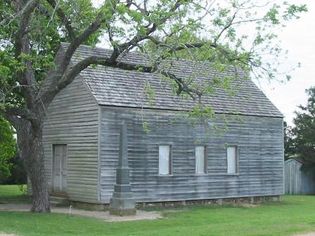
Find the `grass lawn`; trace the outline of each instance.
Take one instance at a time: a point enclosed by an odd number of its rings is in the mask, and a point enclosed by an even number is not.
[[[179,236],[234,235],[292,235],[300,232],[315,231],[315,196],[284,196],[282,203],[270,203],[251,208],[226,206],[222,207],[200,206],[181,208],[177,211],[163,211],[165,218],[151,221],[143,221],[108,223],[98,219],[64,215],[60,214],[37,214],[17,212],[0,212],[0,232],[13,233],[20,235],[109,235],[127,235],[142,236],[146,235],[154,236],[158,235],[167,236]],[[0,194],[4,193],[0,185]]]
[[[23,191],[22,191],[21,187],[23,186],[15,185],[0,185],[0,204],[7,203],[26,203],[30,202],[30,201],[29,197],[25,194],[22,192],[25,191],[26,190],[26,186],[24,184],[23,187]]]

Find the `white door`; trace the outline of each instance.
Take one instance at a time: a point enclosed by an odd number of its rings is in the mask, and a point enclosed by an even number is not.
[[[56,192],[66,192],[67,184],[67,145],[53,145],[53,191]]]

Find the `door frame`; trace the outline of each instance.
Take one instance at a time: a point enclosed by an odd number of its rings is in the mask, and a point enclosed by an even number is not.
[[[68,173],[68,144],[62,143],[55,143],[51,144],[52,155],[51,164],[52,162],[51,169],[51,195],[56,196],[67,196],[67,189],[62,191],[55,191],[54,188],[54,161],[55,151],[54,147],[60,145],[61,145],[65,146],[65,150],[66,166],[67,170],[66,170]],[[66,178],[66,183],[67,181],[67,176]]]

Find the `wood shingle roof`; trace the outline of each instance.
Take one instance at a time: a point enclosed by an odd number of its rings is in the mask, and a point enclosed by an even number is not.
[[[80,73],[89,89],[99,105],[157,109],[161,109],[179,111],[187,111],[192,109],[198,102],[189,97],[177,96],[170,85],[170,81],[165,79],[159,73],[148,73],[137,71],[131,71],[102,66],[91,66]],[[233,91],[233,95],[221,88],[216,88],[213,94],[201,96],[201,101],[204,105],[212,107],[216,113],[248,115],[271,117],[280,117],[284,116],[280,112],[254,83],[254,82],[248,79],[241,79],[244,77],[240,71],[235,72],[233,68],[223,72],[219,72],[214,70],[209,63],[180,60],[173,62],[170,72],[181,78],[197,77],[196,86],[205,87],[213,82],[213,78],[224,78],[239,75],[240,79],[235,79],[231,84],[231,91]],[[80,46],[73,57],[73,63],[83,58],[94,55],[101,56],[109,56],[112,51],[99,48],[93,48],[86,46]],[[126,61],[139,65],[144,65],[149,62],[141,53],[131,52],[120,59]],[[148,95],[149,88],[151,96]],[[64,43],[63,47],[67,47]]]

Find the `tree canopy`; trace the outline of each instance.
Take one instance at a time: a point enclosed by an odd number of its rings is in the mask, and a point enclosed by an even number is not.
[[[48,76],[55,79],[59,88],[44,94],[45,99],[41,99],[44,104],[49,103],[56,93],[70,82],[83,69],[92,64],[101,64],[129,69],[140,69],[117,63],[117,57],[131,50],[137,49],[151,56],[152,65],[142,70],[153,71],[157,70],[156,66],[162,59],[183,57],[194,60],[204,60],[212,62],[215,67],[222,70],[227,66],[234,65],[251,72],[258,77],[274,77],[277,69],[277,55],[283,52],[276,39],[275,30],[280,29],[289,19],[298,18],[298,13],[306,10],[306,6],[291,5],[287,3],[244,1],[224,1],[220,3],[210,0],[204,1],[182,0],[140,1],[128,0],[124,1],[112,0],[107,0],[97,7],[93,6],[92,1],[80,0],[75,1],[37,0],[10,1],[5,0],[0,3],[0,21],[2,26],[0,30],[0,56],[2,63],[0,67],[0,82],[2,106],[10,107],[19,104],[23,106],[26,98],[31,102],[41,97],[36,95],[32,100],[30,93],[43,95],[40,85],[54,66],[59,68]],[[99,42],[103,42],[108,47],[113,49],[112,57],[108,58],[88,58],[70,69],[67,67],[76,48],[81,44],[94,45]],[[64,59],[58,65],[54,65],[54,59],[61,42],[71,42],[70,46]],[[264,60],[262,55],[267,53],[275,57]],[[15,77],[27,77],[19,81]],[[177,78],[177,83],[185,83]],[[181,86],[189,91],[188,86]],[[27,115],[25,109],[22,114]]]
[[[12,127],[9,122],[4,119],[4,118],[0,117],[0,179],[9,176],[11,167],[10,161],[14,156],[16,152],[16,141],[13,136],[14,132],[13,128]]]
[[[299,5],[276,1],[234,0],[221,1],[207,0],[203,1],[191,0],[116,0],[94,1],[98,6],[87,0],[1,0],[0,5],[0,112],[16,129],[21,156],[25,161],[33,192],[33,211],[49,211],[48,191],[43,169],[42,127],[48,106],[58,93],[74,80],[79,73],[89,66],[97,64],[128,70],[140,70],[147,73],[159,73],[173,82],[177,89],[178,94],[187,94],[194,99],[213,92],[213,87],[198,87],[191,77],[188,81],[170,74],[171,61],[183,57],[188,59],[206,61],[210,63],[219,71],[231,66],[245,71],[259,78],[264,77],[273,78],[277,72],[277,58],[282,52],[281,46],[278,42],[276,32],[290,20],[298,18],[300,13],[307,10],[305,5]],[[112,50],[109,57],[90,56],[71,65],[71,59],[78,47],[83,44],[94,45],[101,42]],[[137,50],[150,56],[150,63],[144,67],[132,63],[123,63],[119,58],[132,50]],[[69,42],[64,54],[57,54],[61,42]],[[167,66],[160,66],[165,59],[169,62]],[[224,88],[230,80],[223,80]],[[269,55],[267,60],[264,55]],[[223,81],[217,80],[219,84]]]
[[[306,91],[309,97],[306,106],[300,105],[299,108],[300,110],[296,112],[296,116],[294,119],[294,125],[290,132],[289,139],[288,139],[286,152],[291,154],[295,158],[302,160],[306,165],[315,164],[315,87],[312,87]]]

